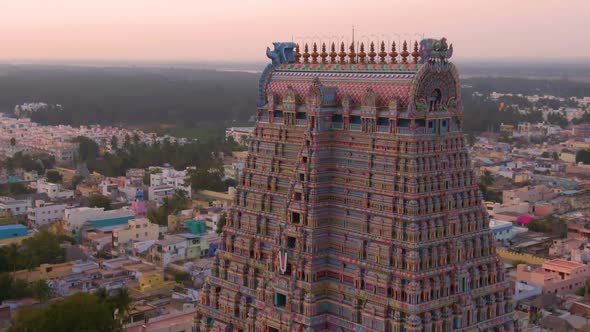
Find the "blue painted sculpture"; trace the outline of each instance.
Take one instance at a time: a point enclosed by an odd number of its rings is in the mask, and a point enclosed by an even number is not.
[[[271,51],[267,46],[266,54],[268,58],[272,59],[272,65],[277,65],[289,63],[294,63],[294,51],[293,51],[297,44],[290,42],[273,42],[274,50]]]
[[[449,46],[447,45],[446,38],[443,37],[442,39],[423,39],[420,43],[420,48],[419,53],[421,58],[420,63],[439,64],[446,64],[451,57],[453,53],[453,49],[452,44]]]

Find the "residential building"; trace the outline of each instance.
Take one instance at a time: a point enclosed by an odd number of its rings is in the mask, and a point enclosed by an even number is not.
[[[50,223],[59,221],[63,219],[65,210],[69,206],[66,204],[58,203],[46,202],[42,200],[36,200],[34,205],[28,209],[27,216],[29,223],[38,227],[46,225]]]
[[[157,240],[159,236],[159,225],[152,223],[146,218],[141,218],[137,219],[131,219],[125,227],[112,229],[112,249],[114,254],[119,255],[125,254],[132,251],[134,242],[137,242],[153,240]]]
[[[27,214],[27,210],[32,206],[30,200],[17,200],[10,197],[0,197],[0,215],[9,213],[14,216],[19,216]]]
[[[575,152],[567,151],[563,151],[559,153],[559,159],[564,162],[573,164],[576,163],[576,154]]]
[[[157,206],[161,206],[163,204],[164,198],[171,198],[174,194],[176,190],[173,186],[163,185],[159,186],[150,186],[148,189],[148,200],[156,202]]]
[[[513,222],[499,220],[495,219],[490,219],[489,226],[493,233],[496,240],[498,241],[502,241],[511,239],[516,234],[512,230],[513,226]]]
[[[187,179],[189,170],[194,169],[194,167],[190,167],[182,171],[178,171],[173,168],[169,167],[149,167],[150,177],[150,187],[162,187],[166,186],[174,188],[174,190],[182,190],[186,192],[188,198],[190,198],[192,189],[190,183],[187,183],[186,179]],[[152,196],[149,198],[152,199]]]
[[[568,292],[572,293],[585,285],[587,279],[590,275],[590,271],[588,265],[561,259],[556,259],[545,262],[541,267],[535,267],[524,264],[517,265],[517,270],[516,281],[543,287],[543,293],[561,293]]]
[[[47,182],[46,179],[37,179],[37,193],[46,193],[50,200],[66,199],[70,199],[74,197],[74,192],[71,190],[64,190],[61,184],[58,184]]]
[[[135,217],[138,218],[146,218],[147,216],[148,210],[147,203],[144,199],[144,194],[143,190],[141,190],[136,192],[134,201],[132,203],[130,209],[135,213]]]
[[[527,186],[510,190],[504,190],[502,193],[502,201],[504,205],[512,205],[524,202],[531,203],[542,201],[548,201],[556,197],[559,193],[552,190],[547,186],[543,185],[537,185],[535,186]]]
[[[577,140],[582,141],[583,141],[587,138],[590,138],[590,124],[581,124],[573,127],[573,133]]]
[[[173,262],[181,260],[186,259],[187,242],[185,238],[174,235],[168,235],[163,239],[156,242],[149,250],[150,260],[154,263],[164,267]]]
[[[406,42],[400,58],[388,58],[385,50],[378,60],[371,54],[368,60],[364,50],[339,59],[346,64],[335,64],[336,57],[320,61],[316,52],[309,54],[305,45],[302,63],[295,43],[275,43],[275,51],[266,51],[273,60],[261,76],[255,127],[234,203],[222,232],[218,251],[209,277],[203,286],[195,320],[197,331],[408,331],[513,331],[513,301],[503,263],[494,249],[495,241],[481,197],[463,132],[461,86],[456,67],[448,61],[450,53],[444,40],[425,39],[421,42],[422,53],[414,52],[409,65]]]
[[[16,271],[12,276],[16,279],[20,279],[25,280],[31,283],[41,280],[46,280],[63,277],[64,276],[72,273],[72,268],[75,264],[71,262],[56,264],[43,264],[33,269],[28,269]]]
[[[191,233],[184,233],[175,235],[185,239],[187,243],[186,252],[186,259],[192,259],[206,257],[208,253],[209,244],[206,238],[200,235]]]

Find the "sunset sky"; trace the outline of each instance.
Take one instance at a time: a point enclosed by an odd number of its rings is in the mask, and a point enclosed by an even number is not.
[[[265,61],[264,49],[274,41],[327,41],[350,38],[352,24],[355,28],[357,39],[385,40],[415,39],[422,35],[439,38],[445,35],[454,45],[456,58],[471,60],[521,60],[527,58],[581,60],[590,59],[590,25],[588,21],[590,10],[590,0],[428,0],[376,0],[366,1],[330,0],[300,1],[278,0],[0,0],[0,62],[23,61],[66,61],[70,60],[117,61]]]

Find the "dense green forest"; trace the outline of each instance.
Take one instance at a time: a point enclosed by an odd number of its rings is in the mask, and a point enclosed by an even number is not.
[[[32,115],[33,120],[46,124],[146,124],[163,123],[191,127],[199,123],[247,119],[251,115],[256,104],[258,74],[180,69],[55,67],[49,66],[1,66],[0,71],[0,112],[12,112],[15,105],[27,102],[41,102],[64,105],[62,111],[54,109]]]
[[[32,119],[43,124],[102,124],[136,126],[179,136],[204,137],[212,132],[221,133],[224,125],[243,123],[255,113],[259,74],[251,73],[175,68],[106,68],[39,66],[6,66],[0,66],[0,112],[12,112],[14,106],[26,102],[40,102],[63,105],[63,111],[56,108],[32,114]],[[493,91],[530,94],[565,96],[590,96],[590,83],[562,80],[549,80],[497,77],[488,76],[462,79],[465,116],[465,128],[469,131],[482,131],[492,124],[497,128],[500,123],[514,123],[527,119],[511,111],[499,112],[497,103],[472,95],[476,91],[485,95]]]

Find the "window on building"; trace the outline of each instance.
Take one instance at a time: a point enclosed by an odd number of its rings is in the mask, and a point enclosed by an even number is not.
[[[289,248],[295,248],[296,242],[296,238],[294,237],[288,237],[287,240],[288,243],[287,244]]]
[[[388,126],[389,124],[389,120],[388,118],[380,117],[377,120],[377,124],[380,126]]]
[[[295,195],[295,200],[300,201],[302,200],[302,193],[296,192]]]
[[[296,212],[292,212],[292,223],[297,224],[299,224],[301,222],[301,218],[300,213]]]
[[[287,299],[285,294],[282,294],[277,292],[276,294],[275,292],[275,305],[278,307],[285,307]]]

